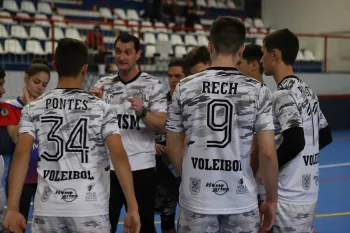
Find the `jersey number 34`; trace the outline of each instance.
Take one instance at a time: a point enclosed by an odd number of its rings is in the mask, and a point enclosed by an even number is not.
[[[87,134],[88,118],[82,117],[76,122],[73,128],[69,133],[68,141],[65,143],[61,136],[63,131],[68,130],[63,128],[63,117],[59,116],[43,116],[39,118],[41,123],[51,123],[53,124],[51,129],[47,135],[47,141],[51,143],[55,143],[56,144],[55,148],[57,149],[50,151],[54,153],[49,153],[45,150],[41,155],[41,157],[48,161],[57,161],[61,159],[66,152],[71,152],[80,153],[81,157],[81,163],[88,163],[88,156],[89,148],[87,145]]]

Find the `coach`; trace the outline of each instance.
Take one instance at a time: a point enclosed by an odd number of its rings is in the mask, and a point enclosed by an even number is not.
[[[129,158],[129,160],[133,173],[134,185],[136,197],[139,207],[139,213],[141,221],[141,229],[140,233],[150,233],[154,232],[154,209],[156,177],[155,168],[155,133],[164,133],[167,107],[167,100],[161,82],[148,74],[138,70],[137,65],[137,60],[141,57],[140,42],[136,37],[128,34],[121,34],[116,40],[114,44],[116,64],[118,68],[118,72],[101,78],[91,91],[91,93],[102,98],[107,102],[115,106],[121,132],[122,141]],[[111,232],[114,233],[117,227],[121,208],[125,203],[125,199],[119,183],[114,171],[111,171],[111,178],[110,212]]]

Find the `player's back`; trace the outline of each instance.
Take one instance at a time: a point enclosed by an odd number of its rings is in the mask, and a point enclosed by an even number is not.
[[[311,90],[310,86],[295,76],[290,76],[281,81],[273,95],[273,102],[276,141],[277,149],[283,140],[282,131],[291,127],[303,127],[305,140],[305,146],[302,152],[282,169],[280,173],[279,186],[279,200],[291,204],[311,204],[317,201],[318,197],[318,182],[319,176],[318,172],[319,150],[319,145],[318,138],[319,130],[327,125],[326,120],[320,108],[318,99],[316,94]],[[293,112],[289,109],[295,104],[298,112]],[[287,117],[277,117],[280,114]]]
[[[39,151],[38,174],[38,187],[35,200],[35,214],[46,216],[95,216],[108,214],[109,186],[109,154],[104,143],[104,138],[112,133],[119,133],[116,118],[110,106],[103,101],[86,93],[80,89],[55,89],[25,107],[22,114],[21,132],[28,132],[38,138]]]
[[[257,203],[256,183],[250,165],[250,156],[254,130],[260,131],[268,124],[273,129],[270,96],[269,90],[256,80],[246,76],[233,68],[211,68],[205,71],[181,80],[173,96],[173,100],[179,103],[172,103],[169,108],[170,113],[169,117],[174,123],[174,127],[168,125],[169,129],[177,131],[182,127],[186,134],[188,145],[184,159],[180,199],[181,205],[185,208],[197,213],[210,214],[230,214],[247,212],[256,207]],[[266,105],[265,112],[259,112],[260,105]],[[176,120],[180,114],[182,119],[176,127]],[[176,105],[178,105],[182,112],[177,112]],[[180,124],[184,125],[178,128]]]

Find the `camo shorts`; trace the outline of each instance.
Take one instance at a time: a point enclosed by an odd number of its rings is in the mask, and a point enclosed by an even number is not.
[[[46,233],[50,232],[59,233],[66,233],[70,232],[79,233],[110,233],[110,228],[109,215],[101,215],[103,216],[87,217],[59,217],[33,216],[32,225],[32,233]]]
[[[317,203],[309,205],[292,205],[278,202],[276,214],[275,224],[270,232],[273,233],[285,233],[289,232],[302,233],[314,233],[314,221],[316,213],[316,209]]]
[[[223,232],[228,233],[244,233],[248,232],[253,233],[257,233],[260,227],[260,222],[258,208],[245,213],[240,214],[224,215],[212,215],[200,214],[192,212],[180,207],[179,219],[178,224],[178,233],[219,233]]]
[[[8,231],[4,226],[3,224],[6,212],[5,205],[6,202],[5,195],[4,191],[2,187],[0,187],[0,233],[7,233]],[[0,184],[2,181],[3,180],[0,180]]]

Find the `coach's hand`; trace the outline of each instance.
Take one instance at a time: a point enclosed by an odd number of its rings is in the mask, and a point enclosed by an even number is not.
[[[131,108],[135,110],[136,114],[137,115],[141,115],[142,112],[144,107],[143,102],[139,97],[135,96],[133,97],[128,98],[128,101],[131,102]]]
[[[166,151],[165,146],[164,146],[160,144],[155,144],[156,154],[156,155],[161,156],[166,154]]]
[[[24,232],[22,231],[27,229],[26,221],[23,215],[18,212],[9,210],[6,215],[5,217],[4,224],[5,228],[7,228],[10,232],[17,233],[22,233]]]
[[[138,211],[128,211],[125,216],[124,221],[124,233],[138,233],[140,232],[141,224],[139,215]]]
[[[260,210],[260,211],[262,215],[263,221],[262,225],[259,230],[259,233],[265,233],[269,231],[272,227],[275,221],[276,211],[277,206],[277,202],[275,201],[266,201],[261,205]]]
[[[92,95],[93,95],[101,99],[103,98],[104,90],[104,86],[100,87],[102,88],[95,87],[88,93]]]

